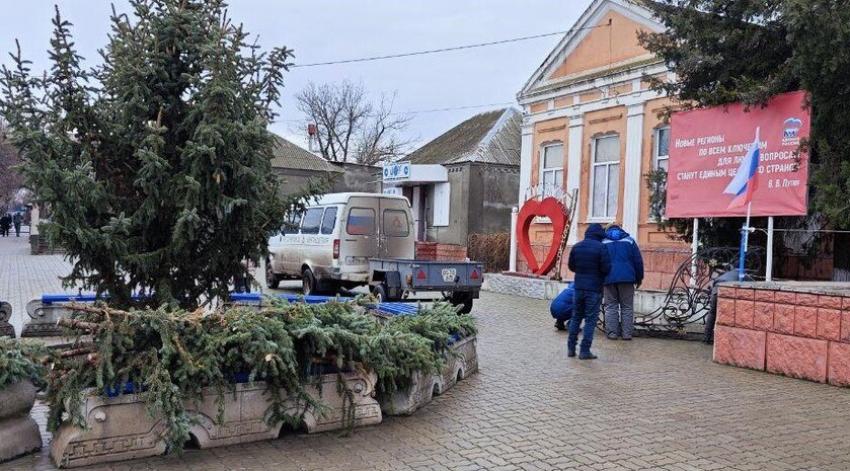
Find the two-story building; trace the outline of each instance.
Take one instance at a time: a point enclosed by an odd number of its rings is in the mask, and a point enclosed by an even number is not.
[[[580,240],[589,223],[618,223],[638,241],[644,254],[647,271],[644,288],[666,289],[676,269],[689,255],[689,248],[658,229],[649,207],[650,193],[645,175],[654,169],[667,169],[670,128],[659,113],[672,102],[668,97],[650,89],[649,77],[665,80],[674,79],[663,62],[641,46],[638,39],[640,32],[662,32],[664,27],[641,2],[626,0],[595,0],[531,77],[517,97],[524,112],[521,149],[520,206],[530,195],[579,191],[567,249]],[[542,259],[552,237],[551,225],[539,220],[531,229],[531,237],[538,259]],[[570,279],[565,256],[560,270],[564,278]],[[527,271],[527,264],[520,258],[517,271]]]

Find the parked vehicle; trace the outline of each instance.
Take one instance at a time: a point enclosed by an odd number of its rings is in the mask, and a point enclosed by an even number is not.
[[[415,237],[412,212],[406,197],[365,193],[340,193],[325,195],[285,224],[280,233],[272,237],[269,242],[270,255],[266,265],[266,283],[269,288],[276,289],[281,279],[302,279],[303,294],[334,294],[341,288],[350,288],[369,284],[369,259],[374,258],[392,258],[413,259],[414,253]]]
[[[269,257],[266,261],[266,285],[275,290],[283,279],[301,279],[303,295],[335,294],[342,288],[350,289],[359,286],[370,285],[371,291],[382,301],[393,301],[401,299],[411,292],[440,291],[446,299],[457,305],[463,306],[461,313],[471,312],[473,299],[478,297],[484,274],[482,263],[414,260],[415,236],[413,215],[408,200],[402,196],[362,193],[327,194],[307,207],[302,214],[295,214],[269,242]]]

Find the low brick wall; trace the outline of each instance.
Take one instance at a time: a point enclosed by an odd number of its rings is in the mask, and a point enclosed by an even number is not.
[[[465,261],[467,257],[467,247],[462,245],[440,244],[433,242],[416,242],[415,247],[416,259],[421,260],[438,260]]]
[[[721,287],[719,292],[714,351],[714,362],[841,386],[850,386],[850,283],[764,283],[742,284]]]

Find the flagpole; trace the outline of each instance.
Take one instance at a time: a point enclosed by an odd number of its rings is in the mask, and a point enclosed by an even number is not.
[[[744,281],[745,275],[745,261],[746,253],[748,249],[748,238],[750,225],[751,213],[752,201],[748,205],[746,221],[743,228],[742,241],[740,253],[739,264],[739,272],[738,277],[739,281]]]

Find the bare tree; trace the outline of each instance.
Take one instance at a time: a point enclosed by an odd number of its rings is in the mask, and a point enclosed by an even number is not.
[[[396,94],[389,95],[383,94],[377,103],[371,103],[362,84],[356,84],[349,81],[344,81],[338,84],[327,84],[317,85],[311,82],[295,96],[298,108],[305,116],[307,123],[316,125],[319,151],[324,158],[333,162],[354,162],[370,165],[392,160],[405,153],[412,141],[403,136],[411,120],[410,116],[392,112]]]
[[[22,174],[17,170],[17,166],[22,163],[19,153],[16,148],[11,145],[7,138],[7,122],[0,120],[0,212],[5,212],[8,208],[9,203],[18,191],[23,187],[24,183]]]

